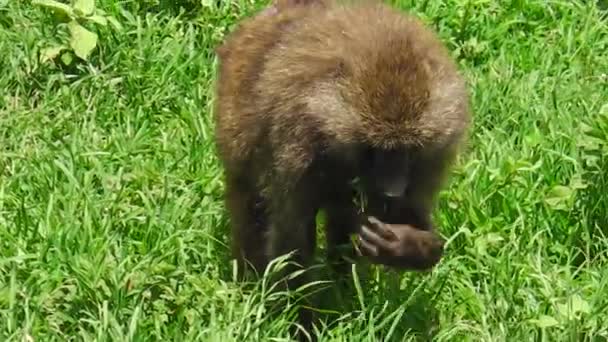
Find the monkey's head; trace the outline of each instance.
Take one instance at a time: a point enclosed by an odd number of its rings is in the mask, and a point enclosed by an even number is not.
[[[388,199],[405,196],[411,186],[426,181],[436,183],[433,179],[441,176],[444,168],[454,155],[459,144],[463,139],[470,122],[467,94],[464,81],[444,47],[426,31],[417,26],[411,26],[409,35],[376,36],[376,41],[359,45],[357,53],[347,54],[340,63],[340,75],[335,83],[338,89],[334,95],[338,99],[332,102],[330,96],[319,95],[323,100],[323,105],[332,111],[327,118],[327,126],[340,146],[339,150],[349,152],[343,154],[355,165],[365,190]]]

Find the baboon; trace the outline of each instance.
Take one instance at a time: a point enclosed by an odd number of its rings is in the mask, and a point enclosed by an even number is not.
[[[435,198],[466,135],[471,119],[465,82],[441,41],[416,18],[379,1],[279,0],[259,14],[242,21],[217,49],[219,64],[214,112],[218,153],[225,171],[227,207],[231,221],[233,254],[242,269],[248,262],[261,273],[272,258],[294,251],[296,259],[303,266],[309,263],[316,246],[315,216],[322,208],[326,214],[326,233],[329,257],[335,258],[336,246],[350,244],[350,235],[359,235],[358,249],[373,262],[401,269],[423,270],[432,268],[442,255],[443,243],[435,232],[431,218]],[[358,182],[369,201],[362,214],[353,202],[353,182]]]

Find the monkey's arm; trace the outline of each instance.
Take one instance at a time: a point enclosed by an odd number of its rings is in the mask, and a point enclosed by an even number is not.
[[[270,259],[275,258],[286,253],[295,252],[295,262],[306,264],[312,256],[315,240],[315,208],[313,199],[313,191],[314,187],[306,186],[307,180],[302,180],[293,188],[286,190],[273,186],[269,217],[270,222],[269,237],[269,241],[267,253]]]
[[[361,227],[359,235],[359,248],[360,254],[368,257],[375,263],[382,264],[400,269],[425,270],[431,268],[440,260],[443,253],[443,241],[432,231],[419,229],[407,224],[389,224],[382,222],[374,217],[368,217]]]
[[[295,119],[278,121],[272,132],[274,166],[268,180],[267,192],[269,204],[269,230],[267,255],[271,259],[290,252],[296,251],[295,259],[299,263],[307,263],[311,257],[315,242],[314,235],[315,214],[318,207],[318,186],[311,167],[315,158],[314,130],[305,130],[300,127],[308,127],[298,120],[306,120],[305,116],[295,116]],[[283,129],[278,129],[281,125],[293,125],[296,129],[291,129],[287,126]]]

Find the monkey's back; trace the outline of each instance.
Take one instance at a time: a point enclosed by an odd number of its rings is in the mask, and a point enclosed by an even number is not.
[[[268,15],[260,14],[243,21],[218,50],[220,65],[217,87],[215,114],[216,124],[216,136],[220,157],[228,164],[254,159],[257,150],[286,142],[281,139],[304,137],[303,131],[308,130],[311,121],[318,120],[320,115],[345,115],[328,110],[324,113],[311,113],[309,98],[314,97],[320,82],[330,84],[340,77],[345,68],[359,70],[365,83],[369,79],[374,80],[380,88],[385,79],[394,78],[394,73],[382,65],[395,64],[394,59],[401,59],[414,64],[420,62],[443,63],[442,73],[455,73],[456,69],[440,41],[415,18],[382,4],[365,1],[348,3],[324,2],[322,7],[311,4],[280,9],[278,13]],[[354,116],[347,118],[354,127],[358,118]],[[432,55],[433,61],[422,61]]]
[[[216,94],[214,116],[216,127],[216,137],[218,150],[220,157],[227,166],[244,161],[252,156],[254,150],[267,132],[267,113],[260,103],[262,97],[273,96],[260,88],[260,76],[264,71],[268,52],[274,49],[285,33],[282,28],[292,25],[294,21],[300,20],[311,12],[312,8],[300,8],[296,10],[289,9],[277,14],[260,13],[253,17],[243,20],[233,32],[229,34],[223,43],[216,51],[219,58],[219,70],[216,81]]]

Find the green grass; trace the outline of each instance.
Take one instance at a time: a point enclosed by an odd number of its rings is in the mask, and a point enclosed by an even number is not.
[[[222,172],[215,155],[210,105],[215,67],[213,48],[238,19],[255,11],[263,3],[241,0],[219,8],[197,7],[198,1],[181,1],[190,7],[184,14],[172,3],[99,0],[97,5],[116,18],[123,29],[95,28],[100,40],[89,61],[67,67],[39,61],[40,49],[68,39],[67,31],[49,12],[26,1],[0,1],[0,295],[0,341],[98,340],[103,341],[134,340],[266,341],[287,337],[293,306],[274,316],[264,314],[264,304],[274,300],[263,283],[251,292],[233,281],[227,246],[227,216],[221,199],[223,190]],[[419,339],[487,341],[608,341],[608,33],[608,18],[593,1],[512,0],[499,2],[478,0],[418,1],[392,1],[419,14],[438,31],[458,59],[471,86],[475,122],[468,150],[456,167],[447,190],[443,192],[435,219],[449,243],[446,256],[432,274],[398,274],[377,268],[361,273],[342,304],[326,315],[328,326],[320,328],[325,341],[366,341]]]

